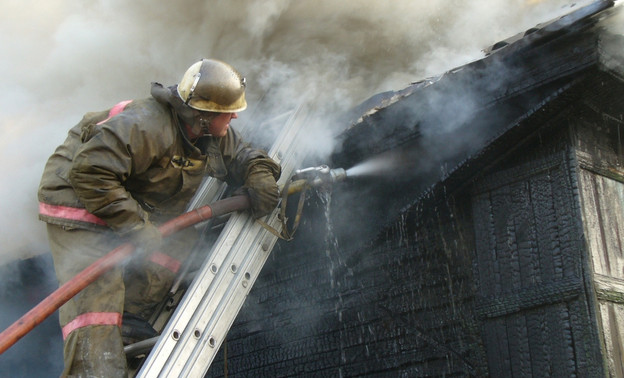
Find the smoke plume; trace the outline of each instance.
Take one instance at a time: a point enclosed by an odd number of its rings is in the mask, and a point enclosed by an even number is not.
[[[261,98],[272,104],[275,114],[305,103],[314,110],[308,134],[301,143],[314,142],[313,150],[321,156],[330,152],[333,145],[332,137],[345,126],[334,123],[335,115],[382,91],[400,89],[412,82],[459,66],[482,56],[482,48],[570,10],[572,2],[563,0],[427,1],[400,0],[389,2],[369,1],[293,0],[254,0],[157,2],[144,0],[124,2],[118,0],[71,4],[65,1],[1,0],[3,13],[0,19],[0,36],[4,52],[0,72],[5,89],[1,95],[0,132],[3,186],[0,192],[0,237],[2,244],[0,263],[43,253],[47,250],[43,226],[37,219],[36,191],[45,160],[85,112],[106,109],[121,100],[148,96],[150,81],[157,81],[167,85],[175,84],[189,65],[203,57],[219,58],[233,64],[247,77],[250,105]],[[238,124],[254,123],[249,112],[241,114]],[[257,136],[263,144],[268,137]]]

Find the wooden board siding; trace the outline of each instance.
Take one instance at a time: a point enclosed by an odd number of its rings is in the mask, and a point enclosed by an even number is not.
[[[598,288],[599,308],[602,336],[604,341],[606,353],[605,358],[607,361],[610,377],[624,377],[624,342],[623,338],[624,332],[624,302],[622,293],[624,293],[624,283],[618,281],[618,287],[614,291],[612,279],[605,282],[600,282],[601,278],[597,278],[596,282],[598,287],[609,288],[604,297]],[[618,293],[616,299],[612,296],[614,292]]]
[[[583,202],[583,216],[587,241],[589,248],[595,273],[624,282],[624,183],[598,175],[586,170],[582,170],[579,178]]]
[[[622,166],[624,156],[622,152],[624,125],[622,121],[608,114],[602,114],[592,119],[579,119],[577,127],[577,158],[580,166],[579,183],[584,229],[593,270],[593,284],[598,304],[600,335],[602,339],[610,377],[624,377],[624,170]]]

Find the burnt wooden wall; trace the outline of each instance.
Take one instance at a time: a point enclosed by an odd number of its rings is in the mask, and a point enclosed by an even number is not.
[[[624,172],[622,168],[624,160],[624,87],[620,76],[591,70],[587,76],[519,124],[501,144],[493,147],[481,157],[480,171],[470,180],[470,203],[474,233],[474,255],[475,313],[479,321],[489,375],[517,377],[554,376],[601,376],[624,377]]]
[[[549,135],[541,133],[539,142],[533,139],[516,155],[504,162],[495,170],[476,181],[473,189],[472,206],[475,235],[475,280],[478,298],[476,311],[481,321],[482,334],[490,373],[494,376],[540,377],[563,376],[604,376],[595,309],[592,305],[588,259],[580,213],[574,151],[570,144],[570,122],[577,116],[573,111],[555,120],[556,132]]]

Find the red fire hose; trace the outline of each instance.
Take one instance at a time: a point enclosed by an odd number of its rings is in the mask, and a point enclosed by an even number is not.
[[[52,293],[31,310],[6,329],[0,335],[0,354],[4,353],[9,348],[48,317],[80,291],[93,282],[100,276],[132,254],[136,247],[130,243],[124,243],[96,261]],[[220,215],[250,208],[250,202],[248,196],[234,196],[199,208],[179,216],[161,225],[159,229],[164,238],[182,229]]]

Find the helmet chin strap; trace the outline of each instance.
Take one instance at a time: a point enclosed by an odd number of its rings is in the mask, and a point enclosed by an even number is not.
[[[212,136],[212,135],[209,130],[210,128],[211,119],[207,119],[201,115],[198,117],[198,121],[201,132],[203,135],[201,136]]]
[[[195,112],[193,116],[188,120],[182,117],[182,120],[187,127],[186,128],[187,137],[190,139],[195,139],[208,136],[213,136],[210,132],[211,123],[214,118],[214,114],[199,113]]]

